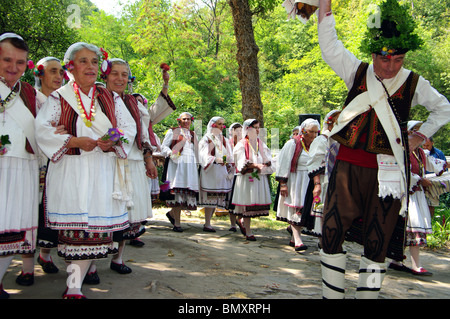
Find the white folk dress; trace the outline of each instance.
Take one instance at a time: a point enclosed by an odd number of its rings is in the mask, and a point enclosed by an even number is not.
[[[332,169],[334,166],[335,160],[340,144],[323,134],[315,138],[311,144],[309,152],[310,158],[307,164],[308,173],[310,177],[318,175],[320,176],[321,190],[320,199],[320,203],[316,205],[313,203],[311,215],[315,219],[313,233],[316,235],[321,235],[322,229],[321,230],[323,205],[325,203],[327,190],[330,176]]]
[[[225,139],[222,134],[216,135],[209,131],[199,142],[200,179],[200,186],[199,201],[198,205],[204,207],[217,207],[226,208],[226,197],[229,192],[231,192],[234,175],[234,168],[232,164],[234,162],[232,150],[228,140]],[[216,162],[222,163],[224,156],[225,158],[226,165],[219,164]],[[214,148],[214,155],[212,155],[212,151]],[[217,162],[215,158],[219,159]]]
[[[259,178],[252,178],[251,173],[242,174],[237,172],[236,177],[236,181],[232,199],[232,203],[235,207],[233,214],[245,217],[250,217],[268,216],[271,203],[271,195],[268,176],[274,172],[274,167],[271,165],[265,167],[258,175]],[[246,156],[245,146],[246,142],[244,138],[235,145],[233,151],[236,167],[240,173],[247,162],[258,164],[272,163],[270,150],[265,143],[258,139],[259,146],[257,151],[250,149],[248,160]]]
[[[156,178],[148,178],[149,187],[151,195],[152,198],[156,198],[158,194],[159,196],[160,190],[159,179],[158,177]],[[151,145],[152,149],[154,155],[160,155],[161,153],[162,145],[161,147],[161,142],[159,138],[156,134],[154,134],[156,142],[157,145]]]
[[[115,113],[118,128],[123,130],[125,136],[131,143],[113,146],[115,152],[104,152],[97,146],[91,151],[84,151],[80,149],[80,155],[66,155],[68,150],[66,146],[72,136],[68,134],[54,134],[55,128],[50,125],[51,120],[59,123],[61,115],[61,97],[63,97],[78,114],[77,103],[72,80],[70,82],[50,95],[40,111],[36,119],[36,136],[39,146],[50,160],[46,180],[46,202],[47,222],[50,227],[64,232],[69,238],[74,231],[81,231],[85,236],[78,245],[70,243],[59,244],[58,253],[67,259],[86,258],[97,258],[106,257],[112,248],[112,241],[105,240],[103,244],[87,245],[103,241],[95,236],[99,234],[105,237],[115,231],[126,229],[129,225],[128,215],[125,200],[115,197],[125,189],[119,186],[117,176],[124,172],[123,167],[119,164],[118,159],[125,159],[133,144],[136,133],[136,127],[135,122],[118,95],[114,93]],[[101,109],[96,98],[96,114],[92,127],[87,127],[78,115],[76,123],[77,137],[89,137],[96,140],[102,137],[113,126]],[[90,106],[93,93],[93,88],[87,95],[80,91],[82,101],[85,106]]]
[[[423,166],[420,174],[411,173],[411,189],[409,197],[408,218],[406,228],[406,246],[426,246],[427,242],[426,235],[432,233],[431,215],[423,187],[417,184],[424,175],[425,177],[425,169]],[[442,174],[446,167],[446,162],[435,158],[426,153],[424,163],[427,171],[433,172],[438,175]]]
[[[30,135],[25,133],[26,128],[34,128],[34,118],[17,93],[14,99],[7,103],[4,112],[0,113],[0,135],[8,135],[11,143],[7,147],[8,151],[0,157],[0,256],[21,253],[33,253],[36,248],[38,221],[39,189],[39,176],[38,149],[34,150],[34,155],[25,150],[26,138],[34,140],[32,144],[36,145],[34,138],[34,129],[31,129]],[[10,94],[11,89],[0,81],[0,95],[3,100]]]
[[[169,183],[170,192],[176,197],[172,200],[167,200],[166,203],[168,207],[181,207],[188,210],[197,210],[197,199],[196,197],[200,188],[197,161],[198,163],[197,147],[197,135],[191,136],[191,131],[185,129],[181,129],[186,142],[183,147],[181,153],[173,154],[171,147],[174,136],[174,129],[169,129],[162,143],[162,155],[168,158],[167,173],[166,179]]]
[[[286,197],[280,195],[277,210],[277,220],[284,221],[294,225],[300,225],[301,217],[307,191],[310,180],[308,173],[307,164],[310,158],[309,153],[303,150],[300,153],[295,171],[291,173],[291,162],[294,156],[296,145],[295,139],[290,139],[281,150],[278,157],[277,164],[276,177],[277,179],[281,178],[286,181],[288,192],[288,196]]]
[[[128,154],[127,159],[130,171],[132,190],[132,201],[128,207],[129,220],[130,224],[140,223],[143,222],[147,219],[153,217],[152,210],[152,205],[151,198],[148,194],[150,193],[149,180],[148,176],[146,174],[143,151],[137,145],[137,140],[135,139]],[[142,136],[141,139],[143,143],[149,143],[148,130],[148,125],[150,117],[146,108],[138,101],[138,107],[140,114]]]

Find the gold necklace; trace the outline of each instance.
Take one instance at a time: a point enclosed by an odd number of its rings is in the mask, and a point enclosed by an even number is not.
[[[306,145],[304,143],[303,139],[301,139],[302,146],[305,152],[309,154],[309,150],[307,150]]]
[[[96,92],[96,88],[94,84],[94,87],[93,96],[91,100],[90,113],[91,114],[87,115],[86,110],[82,101],[81,98],[79,87],[76,82],[75,84],[74,82],[74,89],[77,101],[78,107],[79,112],[80,110],[80,115],[83,121],[87,127],[92,127],[92,121],[96,120],[95,119],[96,111],[95,106]]]

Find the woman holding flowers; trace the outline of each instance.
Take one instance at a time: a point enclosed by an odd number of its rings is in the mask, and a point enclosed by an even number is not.
[[[237,171],[238,171],[232,199],[232,203],[235,207],[234,214],[241,218],[237,223],[245,235],[247,240],[252,241],[256,240],[253,234],[250,226],[251,222],[251,218],[262,216],[268,216],[271,202],[271,196],[269,182],[267,175],[273,174],[271,153],[267,146],[259,137],[260,124],[258,120],[254,119],[248,119],[243,124],[243,137],[236,145],[233,151]]]
[[[177,119],[179,126],[168,130],[162,144],[162,153],[166,158],[166,168],[161,180],[168,184],[168,191],[160,193],[160,198],[163,193],[167,194],[165,197],[167,206],[172,208],[166,215],[173,225],[173,231],[178,232],[182,232],[180,221],[182,209],[189,210],[197,210],[197,198],[199,190],[199,179],[197,166],[198,160],[198,143],[197,136],[194,131],[190,130],[193,119],[193,115],[188,112],[183,112]]]
[[[226,205],[226,209],[228,209],[230,222],[231,226],[229,230],[230,231],[236,232],[236,215],[233,214],[234,206],[231,202],[235,184],[237,171],[234,162],[234,156],[232,155],[233,158],[233,167],[232,167],[234,175],[232,185],[232,190],[227,194]],[[233,152],[234,148],[237,143],[242,139],[242,125],[236,122],[231,124],[229,128],[229,133],[228,142],[231,148],[231,155]]]
[[[36,120],[36,132],[38,144],[50,160],[46,180],[46,202],[47,223],[51,228],[59,230],[58,254],[71,263],[68,269],[69,277],[64,298],[85,298],[81,291],[81,284],[93,260],[107,257],[109,253],[117,253],[117,245],[113,241],[112,233],[126,229],[129,225],[125,197],[130,189],[125,169],[115,159],[126,158],[133,144],[136,133],[136,124],[119,96],[95,85],[98,73],[98,65],[102,55],[98,47],[90,44],[80,42],[71,45],[64,56],[64,60],[70,79],[69,83],[51,94],[43,106]],[[103,138],[111,128],[121,129],[129,143]],[[50,121],[63,125],[68,134],[56,135]]]
[[[200,179],[199,206],[205,207],[205,223],[203,230],[207,232],[216,232],[211,225],[211,219],[214,212],[217,207],[225,208],[226,204],[226,196],[231,190],[234,174],[234,170],[232,150],[228,140],[223,136],[222,132],[225,128],[225,119],[217,116],[212,118],[208,124],[206,133],[199,143]]]
[[[37,110],[36,101],[36,92],[32,86],[19,80],[27,68],[28,46],[21,36],[13,33],[2,33],[0,39],[0,168],[0,299],[6,299],[10,295],[3,289],[2,280],[15,254],[28,254],[35,253],[38,223],[39,185],[39,165],[38,161],[39,151],[36,143],[34,128]],[[25,272],[33,272],[33,262],[28,269],[24,269]]]
[[[308,175],[307,164],[310,157],[309,152],[310,145],[316,137],[320,129],[320,125],[318,121],[310,118],[302,122],[300,126],[300,134],[288,140],[281,150],[278,158],[276,172],[276,179],[280,184],[280,194],[277,211],[277,220],[285,221],[291,225],[292,235],[290,244],[298,252],[306,250],[307,246],[303,244],[301,237],[301,220],[310,179]]]

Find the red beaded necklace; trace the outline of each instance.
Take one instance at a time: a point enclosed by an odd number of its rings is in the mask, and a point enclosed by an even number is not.
[[[91,127],[92,125],[92,121],[96,120],[95,119],[95,97],[96,87],[94,84],[94,91],[93,96],[91,100],[90,112],[89,115],[87,113],[81,98],[79,87],[76,82],[73,85],[77,100],[78,105],[78,109],[80,112],[80,116],[82,117],[83,121],[87,127]]]

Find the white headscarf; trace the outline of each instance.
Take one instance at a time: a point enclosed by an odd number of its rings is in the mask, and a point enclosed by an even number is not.
[[[222,131],[217,130],[213,130],[213,126],[217,121],[221,119],[224,120],[224,118],[219,116],[215,116],[217,117],[212,117],[207,126],[207,131],[205,135],[205,136],[213,142],[216,148],[216,156],[220,157],[227,154],[227,152],[226,148],[223,144],[223,135]]]
[[[328,113],[327,114],[324,120],[323,125],[323,130],[325,131],[329,130],[329,126],[328,122],[329,118],[333,116],[335,114],[339,112],[341,112],[341,110],[336,110],[338,109],[334,110],[333,110]]]
[[[307,127],[315,126],[319,127],[318,128],[320,132],[320,124],[316,119],[310,118],[308,118],[302,122],[300,126],[300,134],[304,134],[303,131],[306,130]]]
[[[6,32],[8,33],[4,33],[0,35],[0,42],[1,42],[6,39],[16,38],[17,39],[24,41],[24,39],[20,36],[18,34],[10,32]]]
[[[253,122],[258,121],[255,119],[248,119],[244,121],[243,126],[243,131],[242,138],[245,138],[247,136],[248,132],[248,130],[250,126]]]
[[[38,61],[36,65],[36,69],[37,69],[39,65],[44,65],[44,70],[48,61],[56,61],[60,63],[62,62],[57,58],[53,57],[45,57]],[[38,76],[34,75],[35,83],[35,87],[36,89],[40,89],[42,87],[41,83],[41,79]]]
[[[422,121],[412,120],[410,121],[408,121],[407,128],[408,131],[411,131],[416,125],[424,123]]]
[[[224,119],[225,118],[218,116],[211,118],[207,126],[207,130],[206,134],[221,135],[222,135],[222,131],[218,132],[218,130],[215,130],[213,133],[213,124],[215,124],[218,120],[222,119],[223,121]]]
[[[66,64],[73,60],[76,53],[81,50],[85,48],[95,53],[96,53],[97,56],[101,57],[101,52],[99,48],[97,46],[83,42],[79,42],[72,44],[67,50],[64,56],[63,62]],[[67,73],[70,79],[70,80],[74,80],[72,73],[68,70],[67,69]]]

